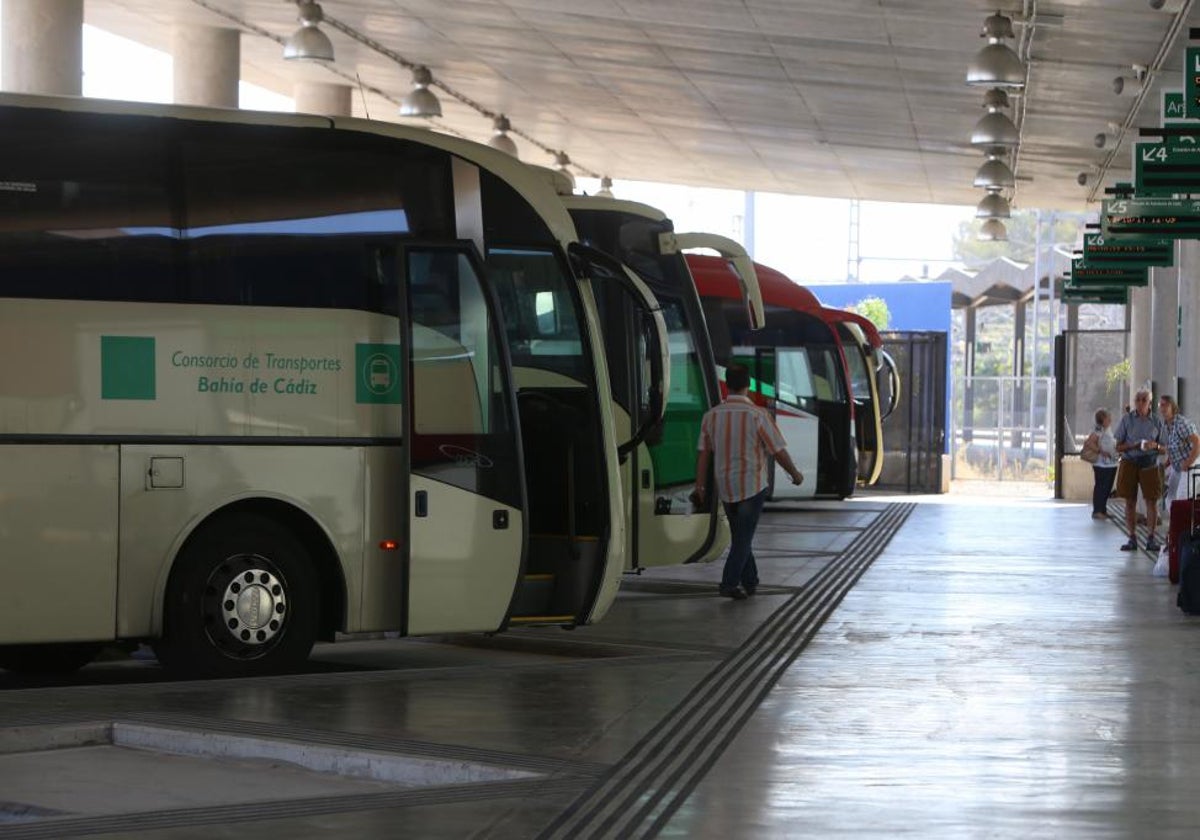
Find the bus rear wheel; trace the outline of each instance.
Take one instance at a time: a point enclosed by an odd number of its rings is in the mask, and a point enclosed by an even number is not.
[[[316,578],[310,557],[295,537],[275,520],[252,514],[233,514],[208,524],[186,544],[172,573],[165,599],[163,637],[154,647],[161,663],[172,670],[198,676],[238,676],[274,672],[296,666],[307,658],[315,640],[318,623],[318,606]]]

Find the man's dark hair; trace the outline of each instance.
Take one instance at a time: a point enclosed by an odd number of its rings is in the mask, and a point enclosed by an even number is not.
[[[738,364],[731,364],[726,367],[725,376],[725,382],[729,391],[739,391],[748,388],[750,381],[750,376],[749,371],[744,365]]]

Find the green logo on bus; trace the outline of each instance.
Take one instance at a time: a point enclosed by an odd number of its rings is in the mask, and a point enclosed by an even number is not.
[[[402,385],[400,347],[396,344],[356,343],[355,359],[356,381],[356,403],[364,404],[402,404],[403,390]]]
[[[156,400],[155,352],[155,337],[101,336],[101,398],[108,400]]]

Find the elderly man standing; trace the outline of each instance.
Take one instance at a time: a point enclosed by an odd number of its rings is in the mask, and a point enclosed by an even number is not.
[[[1195,464],[1200,453],[1200,434],[1195,423],[1179,413],[1177,404],[1172,396],[1164,395],[1159,398],[1159,411],[1164,423],[1169,470],[1166,497],[1168,503],[1176,497],[1182,483],[1183,492],[1191,493],[1191,488],[1185,483],[1189,471]]]
[[[1150,534],[1145,547],[1147,551],[1158,551],[1160,547],[1156,535],[1158,513],[1157,502],[1162,494],[1161,474],[1157,463],[1160,452],[1165,450],[1165,433],[1161,420],[1151,410],[1151,393],[1147,388],[1136,392],[1134,409],[1123,415],[1114,436],[1117,450],[1121,457],[1116,480],[1117,494],[1125,500],[1125,518],[1129,540],[1120,547],[1122,551],[1137,551],[1136,523],[1138,491],[1140,487],[1145,502],[1147,524]]]
[[[702,505],[707,495],[706,481],[710,459],[713,463],[717,496],[724,504],[731,531],[731,542],[718,594],[737,600],[742,600],[755,593],[759,580],[751,543],[768,493],[770,464],[772,455],[798,486],[803,480],[803,474],[797,469],[785,448],[785,441],[768,412],[754,404],[748,395],[750,380],[749,370],[741,364],[730,364],[724,373],[728,396],[721,404],[709,410],[703,417],[698,448],[696,492]]]

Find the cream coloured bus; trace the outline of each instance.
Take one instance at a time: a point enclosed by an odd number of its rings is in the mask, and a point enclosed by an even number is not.
[[[626,559],[617,438],[586,248],[575,246],[569,218],[544,183],[502,152],[426,131],[356,120],[4,96],[0,102],[0,291],[0,454],[0,666],[19,669],[78,666],[106,641],[149,640],[166,666],[201,674],[245,674],[284,668],[306,657],[314,641],[343,633],[497,631],[518,623],[580,624],[598,620],[612,603]],[[527,310],[544,330],[526,333],[517,315]]]
[[[670,378],[664,417],[654,433],[629,452],[621,470],[630,524],[627,570],[713,560],[729,545],[728,526],[715,503],[698,510],[690,500],[696,481],[696,450],[702,414],[721,400],[717,369],[697,290],[684,257],[684,249],[706,249],[719,252],[739,284],[749,323],[763,324],[763,305],[752,260],[740,243],[712,234],[675,232],[673,223],[660,211],[645,204],[599,196],[572,195],[561,181],[557,185],[581,240],[621,260],[645,282],[662,308],[668,332]],[[626,296],[601,289],[598,294],[619,431],[630,426],[639,415],[644,374],[635,363],[641,337],[638,314]]]

